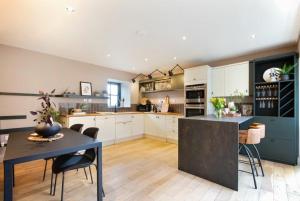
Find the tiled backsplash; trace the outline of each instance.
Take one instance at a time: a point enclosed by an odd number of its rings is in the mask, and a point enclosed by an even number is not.
[[[60,103],[59,106],[59,110],[61,114],[68,114],[72,109],[77,108],[81,108],[82,110],[83,111],[88,113],[103,112],[112,112],[116,109],[107,107],[107,104],[103,103],[84,103],[86,104],[78,103]],[[184,105],[182,104],[170,104],[169,111],[169,112],[184,113]],[[125,112],[136,111],[137,104],[132,104],[131,107],[125,108],[117,108],[117,111],[120,112]]]

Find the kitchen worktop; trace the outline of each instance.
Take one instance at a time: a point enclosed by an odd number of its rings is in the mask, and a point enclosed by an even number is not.
[[[249,120],[253,118],[252,116],[248,116],[234,117],[224,117],[218,118],[214,116],[216,115],[209,115],[205,116],[201,116],[187,117],[183,117],[183,119],[199,120],[208,121],[226,122],[229,122],[236,123],[240,124]]]
[[[61,116],[68,117],[76,117],[93,116],[99,116],[116,115],[122,115],[139,114],[149,114],[166,115],[170,115],[183,116],[183,114],[179,113],[169,112],[165,113],[157,112],[159,113],[149,112],[137,112],[139,111],[135,112],[106,112],[90,113],[74,115],[75,114],[67,115],[63,115]]]

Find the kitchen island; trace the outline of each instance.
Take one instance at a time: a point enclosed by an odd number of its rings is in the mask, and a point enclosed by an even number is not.
[[[179,170],[192,174],[224,186],[238,191],[238,156],[239,126],[244,123],[252,119],[252,117],[229,117],[217,118],[212,115],[211,116],[187,117],[179,119],[178,162]]]

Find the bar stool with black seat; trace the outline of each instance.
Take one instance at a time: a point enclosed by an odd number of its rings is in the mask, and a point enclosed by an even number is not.
[[[50,195],[55,195],[57,179],[57,175],[62,172],[62,184],[61,197],[61,201],[63,201],[64,181],[64,176],[65,172],[78,169],[85,168],[89,167],[92,182],[93,182],[92,178],[91,165],[95,165],[96,169],[98,165],[94,164],[94,163],[96,156],[96,152],[94,148],[84,151],[86,152],[80,155],[78,154],[68,154],[57,157],[54,161],[52,167],[51,184],[50,191]],[[92,127],[87,129],[83,132],[83,134],[92,138],[95,139],[97,138],[98,130],[100,129]],[[53,175],[55,174],[54,187],[53,184]],[[105,196],[103,188],[102,187],[102,192],[104,196]]]
[[[257,160],[257,162],[255,162],[255,165],[259,165],[259,166],[261,170],[262,176],[264,176],[264,173],[263,166],[262,166],[260,154],[256,146],[256,144],[252,144],[252,145],[254,152],[254,156]],[[261,141],[264,137],[265,139],[265,125],[260,123],[252,123],[250,126],[250,128],[256,129],[260,129],[261,131]]]
[[[77,132],[81,133],[82,131],[83,126],[85,125],[82,124],[75,124],[71,126],[70,129]],[[48,160],[52,160],[53,163],[54,158],[45,158],[47,159],[43,159],[45,160],[45,164],[43,176],[43,182],[45,179],[47,168]]]
[[[261,129],[251,128],[247,129],[249,130],[240,130],[239,133],[239,143],[240,147],[239,151],[242,151],[240,150],[244,149],[248,158],[250,167],[251,167],[251,172],[249,172],[242,170],[238,170],[240,171],[252,174],[254,185],[256,190],[257,188],[256,180],[255,175],[255,171],[257,175],[258,175],[253,155],[251,151],[247,146],[248,145],[258,144],[260,143],[261,135]]]

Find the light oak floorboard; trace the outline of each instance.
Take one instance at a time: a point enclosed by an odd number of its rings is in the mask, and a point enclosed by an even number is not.
[[[177,154],[178,150],[177,145],[152,139],[145,138],[121,143],[103,148],[103,171],[104,187],[106,195],[104,201],[300,201],[300,167],[281,164],[268,161],[263,161],[265,173],[265,177],[259,176],[257,179],[258,190],[253,188],[253,184],[252,175],[240,172],[239,175],[239,191],[237,192],[201,178],[177,170],[178,162]],[[50,177],[51,166],[49,163],[45,182],[42,181],[42,177],[44,165],[44,160],[17,165],[16,168],[16,186],[14,190],[15,201],[59,201],[61,189],[61,176],[58,177],[58,183],[55,197],[49,195]],[[64,196],[66,201],[96,201],[96,184],[91,184],[90,180],[86,180],[82,169],[79,172],[73,171],[66,173],[65,180],[65,187]],[[0,179],[2,185],[3,183],[3,167],[1,164],[0,173]],[[250,170],[249,166],[241,164],[240,169]],[[95,181],[96,175],[96,169],[92,168],[93,176]],[[0,196],[3,196],[3,185],[0,186]]]

